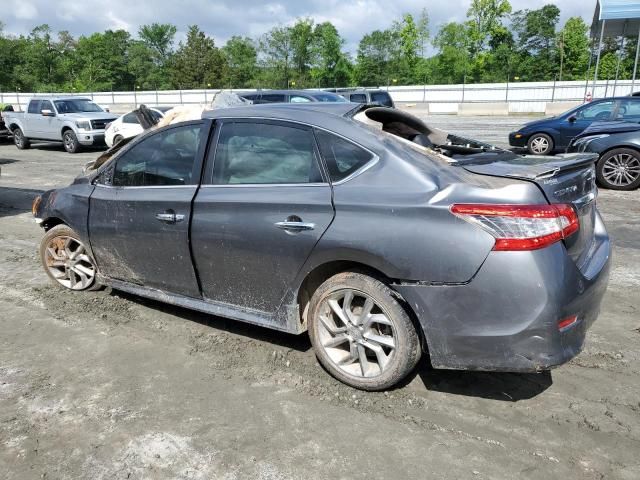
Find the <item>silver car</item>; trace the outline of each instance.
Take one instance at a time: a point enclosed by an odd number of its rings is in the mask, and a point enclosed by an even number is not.
[[[118,117],[105,111],[101,107],[88,98],[71,96],[67,97],[50,96],[52,97],[37,97],[30,100],[26,112],[10,112],[4,115],[7,126],[13,134],[14,142],[17,148],[22,149],[29,148],[32,141],[62,142],[66,151],[70,153],[77,153],[84,146],[105,146],[105,126]]]

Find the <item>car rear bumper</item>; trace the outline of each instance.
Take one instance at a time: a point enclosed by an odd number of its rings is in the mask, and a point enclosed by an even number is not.
[[[524,147],[527,145],[528,137],[527,135],[517,132],[511,132],[509,135],[509,144],[510,146],[519,147]]]
[[[579,270],[561,242],[544,249],[528,252],[492,252],[471,282],[464,285],[432,286],[401,284],[394,286],[413,308],[424,330],[432,364],[436,368],[507,371],[536,371],[545,370],[567,362],[582,350],[587,330],[598,316],[600,305],[608,283],[611,252],[610,242],[600,218],[591,259]],[[558,327],[558,322],[577,314],[577,322],[561,331]]]

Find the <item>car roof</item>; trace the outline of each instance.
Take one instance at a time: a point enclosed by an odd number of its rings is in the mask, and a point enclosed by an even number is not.
[[[39,96],[30,98],[30,101],[35,100],[47,100],[51,101],[56,100],[92,100],[88,97],[82,96],[46,96],[42,95],[44,96]]]
[[[335,92],[329,92],[325,90],[294,90],[288,89],[290,90],[262,90],[242,92],[238,92],[238,95],[242,96],[247,95],[259,95],[278,94],[287,95],[307,95],[322,94],[331,93],[335,94]]]
[[[335,119],[335,117],[343,117],[357,108],[363,105],[359,103],[341,102],[311,102],[313,103],[295,104],[262,104],[216,109],[203,112],[202,118],[238,118],[247,117],[281,119],[309,123],[309,116],[329,117],[329,119]]]

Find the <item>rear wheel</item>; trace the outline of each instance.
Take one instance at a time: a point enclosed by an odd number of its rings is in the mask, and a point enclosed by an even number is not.
[[[65,150],[69,153],[76,153],[80,151],[81,147],[76,135],[72,130],[66,130],[63,135],[63,142]]]
[[[96,279],[97,268],[89,251],[80,239],[76,232],[66,225],[61,224],[50,229],[45,235],[40,244],[40,255],[43,266],[47,274],[52,280],[66,288],[77,291],[99,288]]]
[[[113,144],[114,146],[121,142],[123,139],[124,138],[120,135],[116,135],[113,140]]]
[[[640,153],[635,150],[624,148],[612,150],[604,154],[598,161],[596,168],[597,179],[600,185],[606,188],[617,190],[632,190],[640,187]]]
[[[554,146],[553,139],[549,135],[541,133],[537,133],[530,137],[527,143],[527,148],[530,153],[534,155],[547,155],[552,153]]]
[[[18,149],[26,149],[30,148],[30,143],[29,139],[24,136],[24,134],[20,128],[16,128],[12,131],[13,135],[14,143]]]
[[[418,334],[411,319],[390,288],[374,278],[356,272],[346,272],[334,276],[323,283],[314,293],[310,302],[308,319],[309,323],[309,335],[317,357],[324,367],[337,379],[355,388],[372,391],[386,389],[396,384],[406,377],[419,361],[421,354],[421,349]]]

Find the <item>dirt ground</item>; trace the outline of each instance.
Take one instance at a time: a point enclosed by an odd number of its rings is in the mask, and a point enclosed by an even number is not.
[[[39,191],[67,184],[96,152],[68,155],[58,146],[40,146],[24,152],[8,144],[0,145],[0,443],[0,478],[7,479],[343,479],[640,479],[640,192],[620,193],[601,191],[598,203],[614,241],[614,267],[600,317],[589,333],[585,351],[569,364],[545,374],[509,374],[433,371],[425,361],[404,386],[386,393],[362,393],[336,382],[317,364],[306,336],[296,337],[201,314],[109,290],[87,293],[69,293],[50,284],[38,261],[36,249],[42,233],[29,214],[31,198]],[[482,139],[503,142],[508,131],[524,119],[434,117],[435,125]]]

